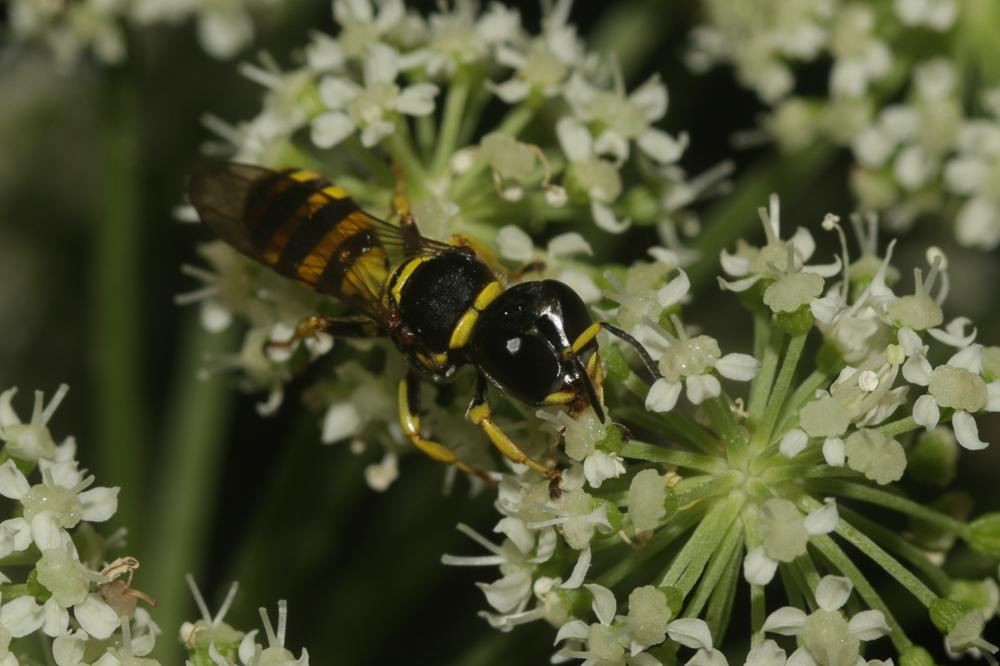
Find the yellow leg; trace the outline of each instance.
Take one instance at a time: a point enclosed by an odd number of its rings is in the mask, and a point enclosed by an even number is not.
[[[376,323],[367,316],[362,315],[333,318],[317,315],[304,318],[297,324],[293,333],[287,340],[279,341],[268,341],[267,348],[289,348],[299,341],[309,339],[321,332],[328,333],[336,337],[369,338],[381,335],[381,331]]]
[[[469,420],[483,430],[494,446],[506,457],[516,463],[526,465],[550,478],[550,494],[556,498],[561,492],[561,472],[529,457],[493,420],[491,410],[485,399],[486,384],[484,378],[480,376],[475,397],[466,414]]]
[[[453,451],[438,443],[424,438],[421,433],[420,420],[418,413],[419,396],[418,392],[419,382],[415,375],[410,374],[399,382],[398,399],[400,422],[405,435],[418,449],[431,458],[439,462],[454,465],[459,469],[467,473],[474,474],[489,485],[495,485],[495,480],[486,472],[462,462]]]

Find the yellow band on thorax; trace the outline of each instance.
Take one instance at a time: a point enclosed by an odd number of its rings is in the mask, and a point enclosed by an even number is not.
[[[485,308],[502,293],[504,287],[497,281],[491,281],[477,295],[474,301],[473,306],[464,312],[453,329],[449,342],[449,349],[458,349],[464,347],[468,342],[477,323],[480,312]]]
[[[417,268],[423,263],[430,260],[432,256],[417,256],[407,261],[401,269],[391,291],[392,296],[398,306],[401,302],[401,298],[402,290],[406,282],[412,275]]]
[[[289,177],[299,182],[305,182],[322,178],[319,173],[309,170],[297,170],[290,173]]]

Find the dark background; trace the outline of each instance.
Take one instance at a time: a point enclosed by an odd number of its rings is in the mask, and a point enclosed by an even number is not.
[[[182,574],[194,572],[214,609],[229,581],[238,578],[243,586],[228,620],[241,629],[258,626],[256,608],[286,597],[290,607],[289,647],[307,646],[315,664],[545,664],[552,652],[553,629],[537,623],[500,635],[474,614],[488,606],[474,582],[495,580],[497,570],[443,567],[439,555],[479,552],[453,526],[462,521],[487,534],[496,519],[489,496],[468,497],[462,484],[451,496],[441,496],[443,468],[420,456],[405,457],[399,480],[381,495],[366,487],[362,471],[377,455],[354,456],[346,446],[320,446],[317,415],[304,407],[299,394],[313,376],[293,381],[279,414],[264,420],[253,409],[258,396],[241,395],[225,375],[201,383],[194,378],[206,355],[235,351],[238,331],[213,337],[198,328],[196,308],[175,307],[173,296],[199,286],[179,273],[181,263],[199,263],[194,247],[207,237],[201,228],[173,220],[187,171],[203,159],[198,146],[210,136],[198,121],[207,110],[233,122],[256,114],[261,94],[258,86],[237,74],[235,63],[214,61],[201,50],[190,25],[130,33],[128,63],[116,68],[85,62],[69,72],[56,72],[42,52],[17,47],[0,59],[0,387],[20,386],[15,409],[28,419],[34,388],[50,394],[63,381],[73,389],[51,425],[56,438],[76,434],[82,459],[105,485],[123,485],[119,523],[131,526],[130,549],[143,563],[134,585],[162,601],[154,614],[165,632],[159,649],[170,649],[179,620],[195,617]],[[732,158],[738,180],[767,168],[777,157],[771,145],[738,152],[729,143],[734,132],[753,127],[762,109],[753,95],[737,87],[726,67],[695,78],[681,63],[695,6],[653,0],[624,3],[577,2],[573,17],[582,34],[600,38],[620,26],[636,37],[620,55],[630,86],[659,71],[671,95],[665,130],[690,132],[693,144],[681,163],[692,175]],[[940,243],[951,255],[956,288],[948,312],[968,314],[980,324],[980,341],[998,341],[996,256],[957,251],[941,221],[932,219],[912,232],[900,266],[922,262],[922,246]],[[788,230],[802,223],[816,229],[825,211],[846,215],[853,208],[846,188],[847,156],[840,154],[810,174],[784,174],[766,182],[778,188]],[[335,32],[328,2],[295,0],[266,18],[244,60],[262,48],[284,65],[311,29]],[[719,337],[724,349],[748,350],[750,319],[705,271],[689,318]],[[997,446],[983,453],[963,456],[960,478],[981,498],[980,509],[1000,507],[994,486]],[[607,259],[635,260],[656,240],[652,230],[640,228],[610,241],[598,232]],[[805,74],[805,86],[821,91],[826,75],[822,62]],[[528,27],[538,26],[537,2],[519,2]],[[747,234],[760,235],[753,208],[745,211]],[[699,206],[711,222],[725,218],[711,202]],[[985,439],[996,434],[996,419],[981,419]]]

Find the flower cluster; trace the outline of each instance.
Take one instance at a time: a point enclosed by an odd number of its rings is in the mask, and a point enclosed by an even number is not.
[[[992,64],[996,57],[992,40],[985,33],[1000,17],[991,3],[962,3],[951,0],[898,0],[885,6],[844,0],[791,3],[763,1],[743,3],[720,0],[704,0],[704,24],[694,30],[689,64],[699,70],[717,63],[732,63],[740,83],[755,90],[770,108],[762,122],[765,132],[787,149],[803,148],[820,140],[851,149],[856,164],[849,177],[860,210],[879,212],[890,227],[904,231],[919,217],[955,217],[955,235],[961,244],[990,250],[1000,244],[1000,190],[997,184],[1000,105]],[[796,93],[796,66],[831,58],[827,98],[811,97]],[[951,55],[964,44],[967,66],[976,75],[966,76]]]
[[[258,642],[258,629],[245,633],[236,629],[224,621],[238,589],[238,584],[232,583],[218,611],[213,616],[193,578],[188,576],[187,581],[202,617],[194,622],[185,622],[180,629],[180,639],[188,651],[187,666],[309,666],[308,652],[304,648],[298,658],[285,647],[287,623],[287,603],[279,600],[277,624],[273,625],[265,607],[259,609],[266,645]]]
[[[518,12],[495,2],[481,11],[474,2],[458,2],[427,17],[405,8],[401,1],[336,0],[332,5],[340,31],[336,36],[315,32],[301,49],[298,67],[284,71],[269,56],[240,70],[264,89],[263,106],[256,116],[233,125],[210,115],[204,124],[222,140],[208,144],[207,151],[242,162],[274,167],[297,166],[317,171],[349,192],[365,210],[387,219],[400,170],[422,235],[449,242],[459,233],[493,245],[513,268],[566,281],[589,303],[601,297],[596,269],[576,260],[593,249],[576,228],[554,236],[545,251],[536,250],[524,230],[590,220],[588,234],[621,233],[632,225],[656,225],[667,248],[662,251],[674,267],[692,256],[679,243],[677,230],[692,227],[687,205],[718,184],[727,171],[723,166],[689,183],[677,163],[689,141],[684,133],[670,134],[656,125],[667,111],[667,90],[657,75],[627,91],[615,60],[588,52],[569,20],[571,0],[549,3],[538,32],[529,32]],[[300,319],[323,308],[317,295],[241,258],[218,243],[201,249],[211,269],[184,267],[205,286],[177,299],[183,303],[200,302],[205,326],[217,331],[237,317],[251,324],[240,353],[216,360],[216,367],[237,370],[245,387],[270,391],[261,408],[265,413],[280,405],[283,385],[306,363],[320,359],[331,347],[329,338],[309,342],[308,350],[264,349],[266,341],[285,341]],[[346,399],[350,397],[384,395],[400,364],[389,359],[382,377],[341,369],[339,380],[319,385],[313,394],[330,404],[324,420],[324,442],[352,439],[361,451],[365,443],[378,442],[388,450],[379,468],[371,470],[381,488],[395,475],[395,451],[407,444],[385,399]]]
[[[733,616],[750,617],[748,664],[882,664],[862,658],[867,640],[899,655],[902,664],[930,664],[941,639],[921,645],[897,621],[888,598],[857,562],[855,551],[874,566],[930,617],[950,652],[992,655],[998,650],[983,637],[984,624],[997,612],[998,514],[952,514],[946,505],[909,500],[901,482],[942,491],[952,482],[959,454],[974,455],[988,445],[979,438],[977,418],[1000,409],[1000,347],[983,347],[966,317],[946,322],[941,308],[949,287],[946,256],[932,247],[926,269],[916,268],[912,284],[903,283],[892,263],[893,245],[879,257],[874,226],[858,221],[860,255],[852,261],[847,238],[838,218],[828,214],[820,227],[839,238],[842,253],[826,265],[809,264],[816,248],[810,231],[800,228],[788,239],[781,238],[777,197],[760,210],[767,243],[759,248],[743,242],[720,258],[729,279],[718,279],[723,289],[737,292],[754,323],[753,353],[723,353],[718,340],[704,333],[693,334],[682,313],[687,281],[681,269],[640,263],[606,293],[607,315],[622,328],[645,333],[661,376],[651,383],[632,371],[616,341],[601,340],[610,414],[650,440],[626,439],[617,425],[600,423],[589,409],[577,415],[539,413],[562,430],[565,442],[564,493],[551,498],[545,476],[519,466],[502,475],[497,498],[499,544],[460,526],[487,554],[443,557],[447,565],[500,567],[500,579],[481,585],[491,610],[482,615],[501,631],[539,619],[557,628],[555,661],[580,659],[589,664],[739,664],[737,647],[721,651]],[[983,579],[954,580],[941,565],[960,539],[978,555]],[[783,588],[790,605],[768,610],[773,588]],[[735,606],[741,584],[749,587],[749,607]],[[872,509],[897,514],[895,519],[869,517]],[[683,408],[678,398],[683,389],[694,410]]]
[[[124,546],[125,529],[101,538],[94,525],[110,520],[117,510],[118,488],[94,487],[94,477],[79,469],[75,441],[71,436],[57,443],[47,425],[69,389],[64,384],[46,404],[42,392],[36,392],[31,418],[23,422],[11,404],[18,391],[15,387],[0,393],[0,440],[3,444],[0,468],[0,496],[11,500],[7,518],[0,523],[0,665],[48,663],[60,666],[158,666],[160,662],[149,656],[161,631],[141,602],[155,605],[155,600],[131,586],[140,562],[127,554],[105,562],[110,555]],[[265,610],[260,608],[266,644],[259,643],[256,630],[245,634],[222,622],[237,590],[234,585],[217,615],[210,615],[201,594],[188,578],[203,619],[181,626],[180,639],[187,649],[190,666],[309,666],[305,650],[297,659],[284,647],[288,608],[280,601],[276,628],[272,625]],[[39,643],[44,654],[38,656]]]
[[[115,65],[126,58],[125,28],[131,26],[141,28],[156,24],[176,23],[190,19],[196,22],[199,39],[206,52],[217,58],[230,58],[253,39],[254,29],[251,12],[271,4],[274,0],[226,0],[206,3],[195,0],[84,0],[77,2],[66,2],[59,0],[14,0],[10,5],[10,28],[14,39],[21,42],[36,41],[44,43],[61,66],[71,66],[90,51],[102,63]]]
[[[123,546],[123,531],[98,540],[93,525],[109,520],[117,510],[117,488],[94,487],[94,478],[78,468],[75,441],[70,436],[57,444],[47,425],[68,390],[64,384],[46,404],[41,392],[36,392],[31,418],[23,422],[11,404],[18,390],[11,388],[0,394],[0,440],[4,444],[0,469],[0,495],[9,500],[6,515],[14,516],[0,522],[0,553],[4,562],[0,577],[0,663],[17,665],[22,648],[41,639],[50,661],[62,666],[77,666],[85,662],[107,666],[155,664],[144,658],[152,649],[159,630],[147,611],[136,603],[149,598],[129,586],[139,562],[128,555],[102,565],[110,551]]]

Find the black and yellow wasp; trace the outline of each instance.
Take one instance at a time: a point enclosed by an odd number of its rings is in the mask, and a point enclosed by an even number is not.
[[[496,425],[486,398],[488,383],[531,405],[565,405],[575,413],[591,405],[603,423],[602,370],[598,359],[596,335],[602,327],[634,346],[648,367],[656,369],[645,350],[628,334],[604,322],[593,322],[586,305],[568,285],[554,280],[529,281],[509,286],[503,271],[473,240],[457,235],[450,245],[420,236],[400,179],[391,206],[400,223],[396,225],[365,212],[341,189],[311,170],[291,169],[277,171],[245,164],[225,163],[206,166],[191,175],[187,196],[211,231],[235,249],[282,274],[335,297],[358,310],[356,315],[334,318],[314,316],[300,322],[288,344],[321,331],[342,337],[388,337],[407,358],[409,371],[399,385],[400,422],[408,439],[432,458],[489,480],[489,475],[462,462],[449,448],[425,438],[420,429],[419,378],[423,376],[437,383],[452,379],[460,365],[473,365],[479,377],[467,415],[505,456],[549,476],[553,493],[558,493],[561,472],[531,458]]]

